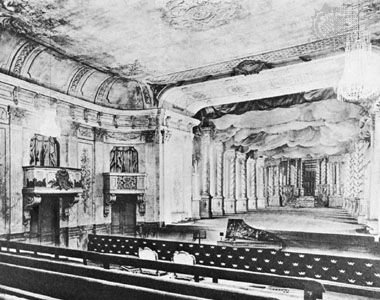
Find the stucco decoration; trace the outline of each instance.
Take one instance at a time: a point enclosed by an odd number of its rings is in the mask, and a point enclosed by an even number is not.
[[[227,24],[236,19],[242,19],[248,16],[249,12],[237,1],[205,0],[171,0],[166,5],[163,11],[162,19],[170,26],[177,29],[185,29],[189,30],[202,31]]]
[[[0,12],[12,17],[5,22],[14,24],[18,31],[26,31],[34,38],[68,56],[102,71],[124,76],[147,80],[154,83],[171,83],[229,72],[243,60],[259,60],[274,63],[320,52],[337,52],[346,42],[339,29],[329,32],[341,18],[335,13],[342,4],[342,0],[284,0],[280,1],[264,0],[165,0],[154,1],[144,0],[112,1],[94,0],[1,0]],[[378,1],[364,1],[362,17],[370,22],[374,33],[378,31],[373,24],[378,20]],[[328,32],[321,37],[317,36],[315,27],[318,32]]]
[[[80,160],[81,166],[80,164],[81,170],[81,179],[83,188],[83,192],[82,195],[84,211],[86,211],[87,210],[89,206],[88,201],[90,199],[91,195],[91,186],[93,182],[93,177],[88,153],[88,149],[83,149],[81,155]]]
[[[94,102],[101,105],[114,108],[136,110],[154,107],[157,103],[154,95],[148,84],[141,80],[138,80],[109,75],[100,71],[70,59],[59,53],[10,30],[0,30],[0,70],[9,74],[70,95],[75,96],[90,102]],[[18,91],[16,88],[13,93],[14,103],[18,104]]]

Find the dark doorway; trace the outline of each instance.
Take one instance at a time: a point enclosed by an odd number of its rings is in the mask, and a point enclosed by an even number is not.
[[[60,244],[60,232],[59,209],[59,200],[57,196],[47,195],[42,197],[41,202],[38,206],[33,208],[31,212],[31,240],[37,242],[45,244],[51,244],[59,246]]]
[[[315,195],[315,191],[316,171],[316,161],[312,160],[308,160],[310,161],[305,161],[303,164],[303,181],[304,195],[307,196],[313,196]]]
[[[137,195],[118,195],[116,202],[112,206],[112,213],[111,226],[112,234],[133,235],[135,234],[136,220],[136,205]]]

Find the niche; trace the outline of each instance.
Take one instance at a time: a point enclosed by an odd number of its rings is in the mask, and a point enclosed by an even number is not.
[[[123,172],[128,173],[138,173],[138,154],[137,150],[133,147],[115,147],[111,150],[110,157],[111,155],[110,164],[110,172],[114,172],[119,173]]]
[[[59,167],[60,162],[59,151],[59,144],[56,138],[44,136],[39,134],[35,134],[30,143],[30,166],[44,166]]]

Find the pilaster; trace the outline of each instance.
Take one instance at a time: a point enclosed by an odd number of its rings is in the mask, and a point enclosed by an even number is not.
[[[224,153],[224,180],[225,178],[223,191],[224,195],[224,210],[225,214],[236,214],[236,202],[235,193],[236,181],[235,183],[236,176],[236,172],[235,165],[236,157],[235,150],[230,149]]]
[[[246,154],[238,152],[236,157],[236,212],[239,213],[243,213],[247,212],[247,189],[246,162]]]
[[[223,182],[223,152],[224,148],[223,143],[219,142],[215,144],[215,177],[214,175],[215,181],[215,195],[211,200],[211,212],[213,217],[216,216],[221,216],[224,214],[223,209],[223,193],[222,195],[223,189],[222,190]]]
[[[247,172],[248,192],[248,211],[255,210],[257,209],[257,198],[256,194],[257,190],[256,185],[256,160],[252,158],[248,158],[247,161]]]
[[[261,157],[258,157],[256,161],[256,185],[257,191],[256,189],[257,195],[257,208],[259,209],[264,208],[266,207],[265,188],[265,170],[264,163],[265,159]]]
[[[201,165],[202,171],[201,175],[202,185],[201,193],[200,208],[200,218],[211,218],[210,195],[210,151],[209,151],[211,143],[211,128],[203,128],[201,138]]]

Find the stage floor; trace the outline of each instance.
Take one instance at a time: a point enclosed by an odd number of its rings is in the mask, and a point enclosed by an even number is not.
[[[211,229],[221,229],[221,231],[225,231],[227,224],[228,218],[244,219],[245,222],[251,226],[266,230],[275,231],[311,232],[317,233],[336,234],[361,235],[360,231],[364,229],[363,225],[357,223],[356,219],[352,218],[343,209],[327,208],[290,208],[283,207],[279,208],[268,208],[247,213],[228,216],[219,217],[211,219],[204,219],[195,221],[175,224],[178,225],[194,225],[204,227]]]
[[[374,236],[365,233],[365,226],[360,224],[343,210],[336,208],[268,208],[247,213],[186,222],[170,225],[167,229],[172,232],[174,239],[187,240],[191,239],[191,232],[198,230],[206,230],[206,239],[201,241],[204,243],[216,243],[221,238],[220,233],[226,233],[227,222],[229,218],[243,219],[249,226],[264,230],[271,231],[280,237],[285,243],[287,251],[308,252],[335,255],[354,256],[370,258],[380,258],[380,244],[374,241]]]

